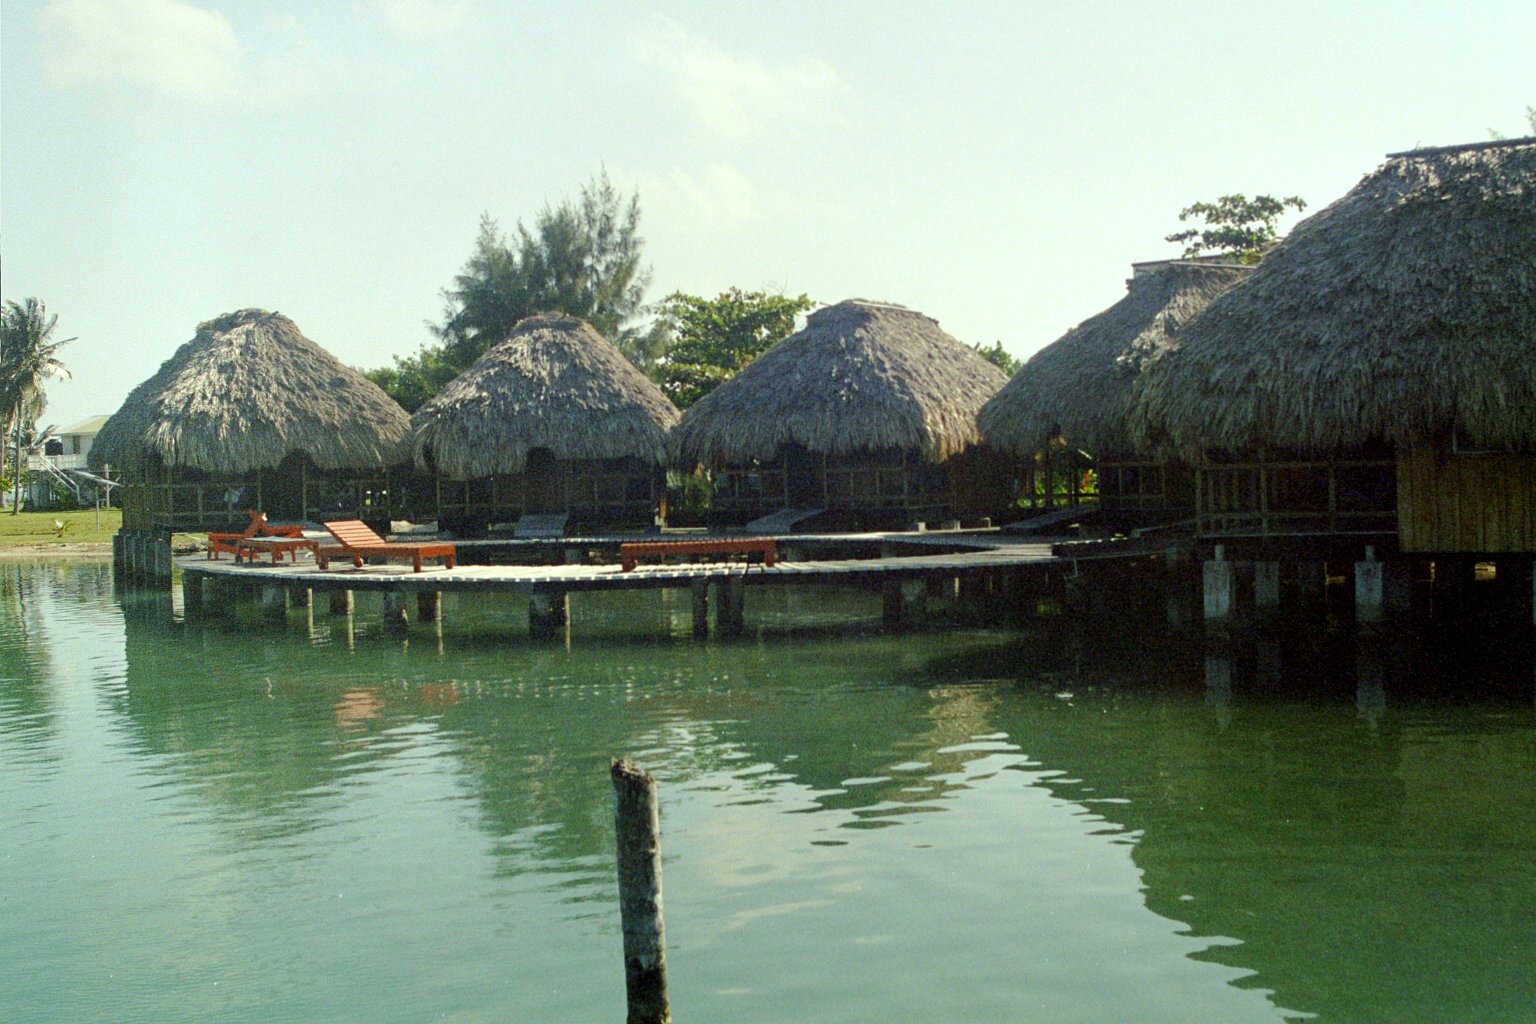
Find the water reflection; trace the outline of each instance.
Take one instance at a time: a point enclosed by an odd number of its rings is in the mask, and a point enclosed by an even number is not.
[[[180,622],[163,594],[123,593],[115,606],[99,572],[0,574],[0,759],[26,770],[94,747],[99,765],[75,756],[73,793],[93,779],[121,804],[29,803],[21,839],[67,865],[74,853],[37,807],[81,830],[121,830],[167,869],[121,903],[121,919],[165,928],[159,957],[172,965],[194,948],[241,994],[223,1018],[387,1016],[458,1006],[461,1019],[506,1019],[510,1004],[548,1021],[612,1017],[622,989],[589,982],[614,973],[609,757],[630,752],[661,778],[676,1004],[701,1019],[893,1018],[1085,1020],[1433,1020],[1472,1007],[1478,1020],[1515,1020],[1536,1001],[1527,924],[1536,910],[1536,879],[1523,854],[1536,836],[1536,735],[1528,664],[1423,637],[1406,646],[1360,646],[1337,636],[1278,638],[1212,653],[1125,628],[1101,634],[1058,619],[1015,634],[949,631],[896,639],[834,623],[864,607],[837,595],[784,602],[755,641],[694,643],[686,613],[655,599],[586,604],[578,643],[531,644],[515,603],[449,606],[445,628],[392,637],[352,617],[296,610],[285,624]],[[454,949],[454,964],[404,975],[388,965],[399,950]],[[85,649],[121,635],[120,662],[97,674]],[[183,983],[152,971],[166,994],[134,997],[163,1011]],[[166,920],[155,901],[186,910]]]

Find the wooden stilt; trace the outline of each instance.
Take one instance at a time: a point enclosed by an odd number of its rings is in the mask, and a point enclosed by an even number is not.
[[[329,591],[328,603],[330,613],[334,615],[352,615],[354,608],[354,598],[352,590],[341,589]]]
[[[537,592],[530,595],[528,611],[530,634],[534,639],[553,639],[560,635],[568,624],[569,614],[569,603],[568,594],[561,592]]]
[[[627,1024],[668,1024],[671,1020],[667,988],[660,849],[659,811],[655,779],[626,759],[612,761],[610,773],[614,790],[617,863],[627,1000]]]
[[[417,595],[417,617],[419,622],[435,622],[440,618],[442,593],[437,591],[419,591]]]
[[[690,586],[692,613],[692,629],[694,637],[704,637],[708,635],[709,585],[707,579],[699,578],[691,581]]]
[[[387,590],[382,593],[383,616],[383,624],[386,630],[403,632],[408,628],[409,620],[405,605],[404,594],[398,590]]]
[[[286,588],[279,586],[264,586],[261,590],[260,598],[261,614],[264,619],[276,621],[281,621],[286,618],[287,606],[287,597]]]

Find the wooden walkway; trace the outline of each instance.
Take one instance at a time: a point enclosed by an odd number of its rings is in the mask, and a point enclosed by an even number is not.
[[[306,587],[316,590],[439,592],[561,593],[610,590],[688,588],[696,582],[735,579],[752,586],[834,583],[855,584],[982,572],[1059,563],[1048,543],[997,543],[984,549],[876,558],[782,561],[771,567],[738,561],[644,564],[622,573],[618,564],[522,565],[461,565],[454,569],[428,568],[418,574],[408,565],[367,565],[359,569],[337,562],[323,572],[311,562],[288,563],[212,561],[199,554],[176,560],[184,575],[255,587],[267,586]]]
[[[884,557],[778,561],[771,567],[758,562],[728,561],[646,564],[624,572],[618,564],[509,565],[462,565],[416,572],[402,564],[352,566],[334,561],[324,572],[311,561],[278,563],[213,561],[201,555],[180,558],[184,613],[188,618],[226,612],[243,601],[258,603],[272,618],[282,618],[293,597],[309,604],[311,596],[328,595],[331,613],[352,615],[355,592],[376,592],[382,596],[384,622],[387,628],[405,629],[408,622],[407,599],[414,596],[418,621],[439,620],[443,593],[518,594],[527,596],[530,634],[539,638],[557,637],[568,625],[571,593],[677,588],[690,591],[695,635],[708,635],[711,605],[716,632],[736,636],[744,629],[745,592],[748,586],[830,584],[881,590],[884,622],[894,629],[921,616],[928,591],[935,583],[990,593],[995,582],[1031,568],[1062,564],[1047,543],[998,543],[990,537],[980,546],[940,543],[941,551],[902,555],[903,545],[872,536],[860,539]]]

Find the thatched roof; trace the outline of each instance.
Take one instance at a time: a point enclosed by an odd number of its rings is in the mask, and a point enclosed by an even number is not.
[[[994,446],[1024,454],[1038,450],[1049,436],[1060,433],[1074,446],[1094,452],[1124,450],[1128,447],[1125,414],[1133,379],[1150,363],[1177,346],[1178,335],[1194,316],[1249,273],[1250,267],[1210,262],[1171,261],[1137,266],[1137,275],[1127,282],[1128,294],[1109,308],[1087,320],[1035,354],[983,408],[978,421],[983,437]]]
[[[380,388],[303,336],[292,321],[279,313],[249,308],[201,323],[194,338],[180,347],[155,375],[137,387],[97,434],[88,457],[93,469],[109,464],[131,473],[141,472],[150,455],[158,455],[164,465],[232,475],[276,466],[290,453],[302,453],[321,469],[371,468],[402,460],[410,417]]]
[[[573,460],[633,457],[657,464],[665,463],[668,430],[678,421],[678,411],[659,389],[588,323],[562,314],[540,314],[520,321],[507,339],[497,344],[417,411],[412,420],[412,447],[418,464],[462,480],[523,471],[529,450],[545,447],[557,458]]]
[[[1148,369],[1136,382],[1130,423],[1143,443],[1170,444],[1189,453],[1206,448],[1237,450],[1263,445],[1330,451],[1380,441],[1414,445],[1456,433],[1476,445],[1536,448],[1536,138],[1395,154],[1339,201],[1299,224],[1245,281],[1211,304],[1183,334],[1179,350]]]
[[[798,443],[813,452],[835,455],[892,448],[915,452],[930,461],[938,462],[980,440],[975,421],[982,404],[1007,381],[1004,372],[940,329],[935,320],[900,306],[848,300],[812,313],[804,329],[779,343],[687,410],[674,436],[682,460],[722,466],[772,458],[785,443]]]

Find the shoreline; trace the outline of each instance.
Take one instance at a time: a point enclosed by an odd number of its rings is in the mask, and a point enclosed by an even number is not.
[[[27,543],[0,546],[0,561],[12,561],[46,559],[68,559],[93,560],[112,557],[112,542],[99,542]]]

